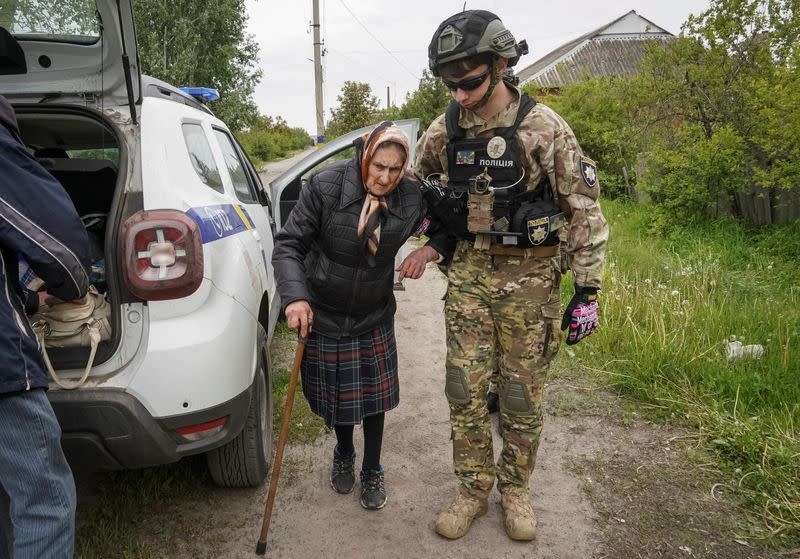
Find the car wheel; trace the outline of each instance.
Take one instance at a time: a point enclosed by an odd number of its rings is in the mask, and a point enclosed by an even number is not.
[[[219,486],[233,488],[260,486],[266,477],[272,456],[273,401],[271,386],[269,351],[267,345],[267,337],[263,328],[259,326],[259,367],[245,425],[239,435],[224,445],[207,453],[208,466],[213,481]]]

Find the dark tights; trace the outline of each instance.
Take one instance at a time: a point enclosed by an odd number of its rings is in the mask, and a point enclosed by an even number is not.
[[[363,418],[364,446],[364,453],[362,465],[362,470],[372,469],[376,470],[380,469],[380,459],[384,422],[384,413],[374,415]],[[354,452],[353,435],[354,425],[335,425],[334,428],[337,438],[339,453],[343,456],[349,456]]]

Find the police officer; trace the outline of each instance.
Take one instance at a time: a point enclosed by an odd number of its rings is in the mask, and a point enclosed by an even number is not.
[[[449,260],[447,296],[445,306],[447,336],[446,391],[451,413],[454,471],[461,484],[455,500],[439,515],[434,529],[451,540],[466,534],[473,520],[486,512],[488,496],[497,478],[508,536],[516,540],[532,540],[536,533],[536,522],[529,498],[528,481],[534,465],[542,424],[542,394],[547,371],[560,346],[560,329],[568,329],[567,344],[576,343],[597,328],[597,298],[608,230],[598,202],[599,190],[596,165],[584,155],[569,125],[550,108],[522,94],[504,75],[528,49],[524,41],[518,42],[494,13],[471,9],[447,18],[436,31],[429,46],[429,68],[450,90],[453,98],[445,114],[437,118],[419,140],[412,171],[435,196],[429,200],[438,219],[448,224],[454,247],[449,255],[438,245],[419,248],[407,257],[420,262]],[[504,449],[495,465],[486,403],[487,385],[496,365],[500,373],[499,397]],[[565,245],[576,291],[562,317],[559,296],[561,273],[559,235],[563,230],[568,241]]]

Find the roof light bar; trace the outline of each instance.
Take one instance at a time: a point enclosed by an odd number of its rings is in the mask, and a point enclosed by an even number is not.
[[[199,101],[204,103],[218,100],[220,97],[218,90],[213,88],[201,87],[182,87],[180,90],[195,98]]]

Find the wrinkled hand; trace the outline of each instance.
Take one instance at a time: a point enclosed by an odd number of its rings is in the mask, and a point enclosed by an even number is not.
[[[574,345],[594,332],[599,326],[598,314],[599,310],[599,304],[597,298],[598,288],[575,285],[575,292],[566,309],[562,319],[561,330],[569,329],[566,342],[569,345]]]
[[[424,246],[413,251],[407,256],[396,270],[399,274],[398,282],[407,277],[413,279],[419,279],[423,275],[427,263],[438,260],[440,256],[438,252],[432,247],[428,246]]]
[[[285,310],[288,326],[293,329],[299,328],[299,333],[300,337],[305,338],[312,329],[313,319],[313,312],[309,304],[306,300],[299,300],[288,304]]]

